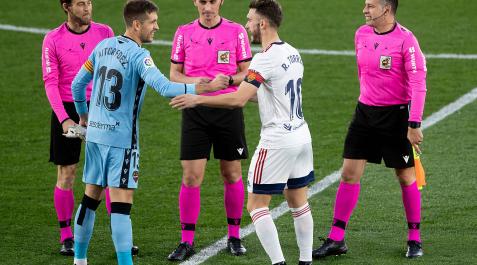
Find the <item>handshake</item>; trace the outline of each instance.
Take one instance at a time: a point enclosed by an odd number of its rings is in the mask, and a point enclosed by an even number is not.
[[[228,87],[233,81],[233,79],[229,76],[223,74],[219,74],[212,80],[208,79],[210,78],[203,77],[199,78],[197,85],[208,86],[214,89],[212,90],[214,91],[224,89]]]
[[[75,124],[75,125],[68,127],[68,128],[67,132],[62,135],[66,137],[67,138],[79,138],[84,141],[85,141],[86,137],[86,127],[80,126],[82,125]]]

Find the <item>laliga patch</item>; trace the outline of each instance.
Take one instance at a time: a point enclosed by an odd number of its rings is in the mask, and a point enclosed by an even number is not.
[[[381,56],[380,59],[380,68],[386,70],[387,70],[391,69],[392,57],[390,56]]]
[[[154,63],[151,57],[146,57],[145,59],[144,57],[143,63],[146,69],[154,66]]]
[[[216,63],[223,64],[229,64],[230,62],[230,51],[218,51],[218,62]]]

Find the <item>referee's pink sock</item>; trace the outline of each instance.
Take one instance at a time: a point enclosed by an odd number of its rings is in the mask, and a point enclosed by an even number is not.
[[[346,226],[354,209],[357,204],[359,196],[360,190],[360,183],[352,184],[341,182],[338,189],[336,196],[334,211],[334,217],[332,226],[328,237],[335,241],[340,241],[344,239]]]
[[[181,242],[187,242],[192,245],[194,241],[195,231],[195,226],[197,222],[199,216],[200,210],[200,187],[187,187],[182,183],[179,195],[180,223],[181,221]]]
[[[242,215],[244,203],[244,188],[242,178],[241,176],[238,182],[230,183],[224,182],[224,204],[226,212],[228,225],[228,237],[240,238],[240,226]]]
[[[60,242],[62,242],[66,239],[73,238],[73,234],[71,228],[71,220],[74,209],[74,195],[72,189],[67,190],[63,190],[56,186],[55,185],[54,194],[54,203],[59,223],[60,229]]]
[[[421,208],[421,195],[418,189],[416,182],[415,182],[408,186],[401,185],[402,193],[402,198],[408,224],[408,240],[412,240],[416,241],[421,242],[420,233]]]
[[[108,216],[111,216],[111,200],[109,192],[109,188],[107,186],[104,191],[105,193],[105,205],[107,210]]]

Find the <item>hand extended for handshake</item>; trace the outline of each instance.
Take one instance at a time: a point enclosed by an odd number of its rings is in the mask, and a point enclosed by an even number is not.
[[[198,95],[187,94],[181,95],[176,97],[172,99],[169,105],[173,108],[178,108],[176,109],[182,110],[188,108],[192,108],[197,106],[199,97]],[[218,74],[211,82],[209,78],[200,78],[198,85],[204,85],[206,84],[211,87],[215,90],[219,90],[227,88],[229,84],[230,77],[222,74]]]
[[[73,120],[69,119],[62,123],[63,131],[63,135],[68,138],[79,138],[82,140],[86,140],[86,123],[82,120],[80,124],[76,124]],[[198,104],[196,103],[197,95],[186,94],[176,97],[171,101],[170,105],[174,108],[182,109],[195,107]],[[207,84],[210,87],[214,88],[214,90],[219,90],[227,88],[229,85],[229,76],[219,74],[212,80],[205,78],[200,78],[198,84],[203,85]]]
[[[207,78],[200,78],[199,84],[207,84],[212,87],[216,89],[214,90],[219,90],[227,88],[229,85],[229,76],[223,75],[224,74],[219,74],[212,80],[211,80]]]

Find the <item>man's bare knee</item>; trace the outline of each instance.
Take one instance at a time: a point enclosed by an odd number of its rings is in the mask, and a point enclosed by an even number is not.
[[[56,184],[59,188],[64,190],[68,190],[73,188],[74,182],[76,175],[76,164],[72,165],[65,165],[67,166],[59,165],[58,167],[58,171],[57,184]]]
[[[238,182],[242,177],[241,163],[240,160],[231,161],[221,160],[220,164],[221,168],[221,173],[223,180],[230,184]]]
[[[181,161],[182,166],[183,170],[182,182],[185,186],[190,187],[196,187],[200,186],[203,180],[205,169],[206,164],[207,160],[205,159],[199,159],[197,160],[185,160]]]
[[[270,203],[271,199],[271,195],[263,194],[257,194],[249,193],[248,196],[247,206],[247,210],[249,213],[256,209],[261,208],[268,207]]]

